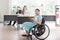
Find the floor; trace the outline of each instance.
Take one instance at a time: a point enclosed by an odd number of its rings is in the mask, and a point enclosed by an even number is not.
[[[24,33],[20,30],[18,32],[17,29],[15,27],[6,25],[3,25],[3,23],[0,23],[0,40],[25,40],[26,39],[27,40],[26,37],[23,37],[20,35]],[[60,40],[60,27],[59,26],[55,26],[55,22],[46,22],[46,23],[50,28],[50,34],[48,38],[45,40]],[[33,40],[38,40],[34,38]]]

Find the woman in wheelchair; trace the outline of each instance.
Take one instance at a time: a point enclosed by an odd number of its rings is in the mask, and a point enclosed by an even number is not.
[[[37,24],[41,24],[42,20],[42,16],[40,14],[40,10],[39,9],[35,9],[35,14],[37,15],[33,18],[30,18],[31,22],[25,22],[21,25],[25,28],[26,32],[26,34],[24,35],[21,36],[28,36],[29,34],[29,29]]]

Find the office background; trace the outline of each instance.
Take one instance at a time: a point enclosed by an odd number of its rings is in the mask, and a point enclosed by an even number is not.
[[[6,14],[11,14],[12,10],[13,10],[13,6],[17,6],[24,7],[22,6],[27,5],[30,12],[33,16],[34,12],[30,11],[33,10],[36,8],[39,8],[41,11],[42,15],[51,15],[55,16],[55,5],[59,5],[60,3],[59,1],[60,1],[60,0],[29,0],[30,1],[24,0],[25,1],[21,0],[1,0],[0,3],[1,7],[0,5],[0,22],[3,22],[4,18],[3,20],[3,15]],[[31,8],[30,10],[29,8],[30,6]],[[52,5],[52,9],[51,7]],[[27,3],[28,3],[29,4],[27,4]],[[52,4],[51,5],[51,3],[52,3]],[[1,4],[2,4],[2,5],[1,6]],[[29,5],[30,4],[32,5]],[[35,4],[35,5],[34,6],[34,4]],[[21,9],[22,9],[22,8],[21,7]],[[34,9],[32,9],[32,8],[33,8]]]

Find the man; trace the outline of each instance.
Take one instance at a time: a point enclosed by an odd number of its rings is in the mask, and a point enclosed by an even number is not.
[[[42,20],[42,16],[40,14],[40,10],[39,9],[35,9],[35,14],[37,15],[33,18],[30,18],[31,22],[25,22],[21,25],[25,28],[26,32],[26,35],[30,34],[29,33],[29,29],[37,24],[41,24]]]

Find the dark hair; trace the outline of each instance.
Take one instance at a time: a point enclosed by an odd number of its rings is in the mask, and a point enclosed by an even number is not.
[[[23,8],[23,12],[24,10],[24,8],[28,6],[25,5]]]
[[[25,4],[24,7],[27,7]]]
[[[39,11],[41,10],[38,9],[34,9]]]

